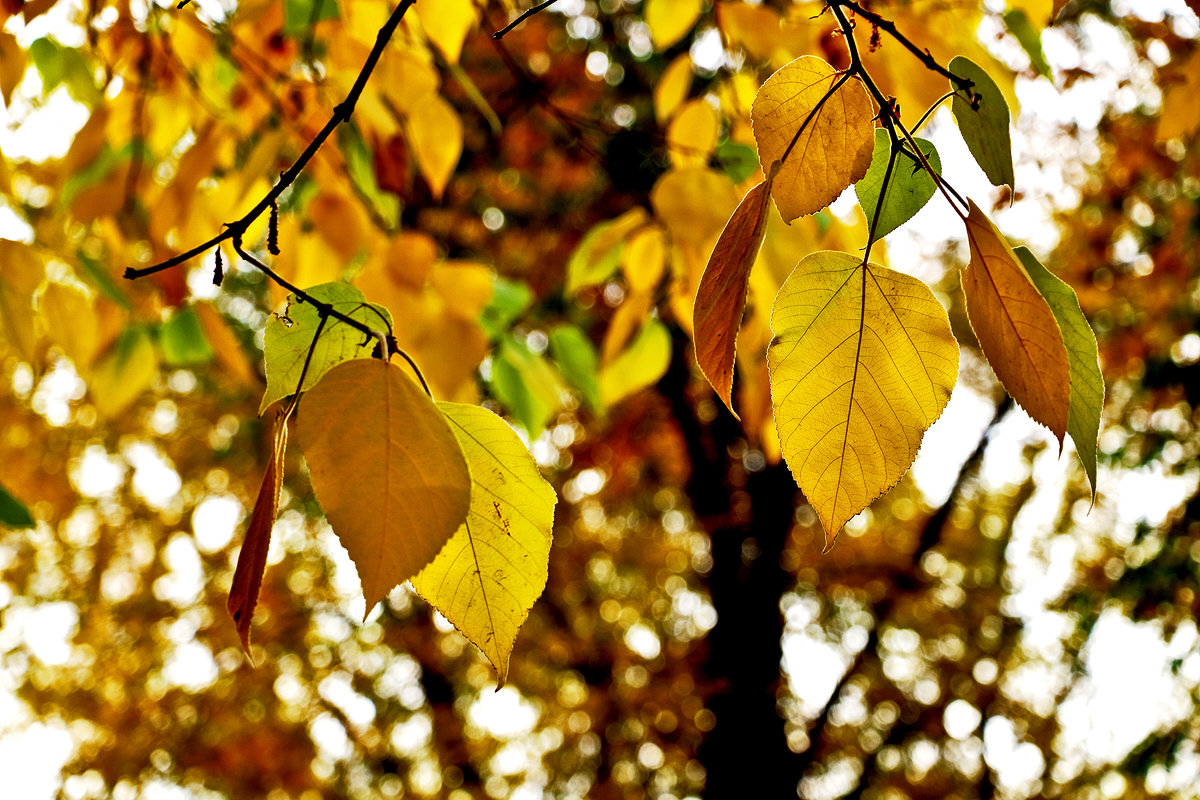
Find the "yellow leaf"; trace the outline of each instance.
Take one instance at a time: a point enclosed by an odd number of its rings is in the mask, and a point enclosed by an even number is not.
[[[112,347],[97,363],[88,382],[88,389],[98,413],[103,417],[111,419],[123,413],[153,382],[158,373],[158,357],[149,335],[141,328],[130,328],[121,334]]]
[[[20,46],[16,37],[0,29],[0,98],[6,106],[10,106],[12,93],[23,78],[26,66],[26,52]]]
[[[427,6],[418,5],[415,10],[425,34],[438,47],[449,63],[456,64],[459,60],[466,37],[475,26],[477,19],[477,12],[472,0],[431,0]]]
[[[1018,10],[1025,13],[1029,21],[1040,28],[1049,24],[1059,9],[1054,8],[1058,4],[1053,0],[1008,0],[1007,6],[1011,10]]]
[[[784,160],[773,187],[772,195],[785,222],[822,209],[838,197],[842,191],[865,175],[870,165],[874,143],[874,109],[865,88],[856,78],[848,80],[830,95],[841,74],[829,64],[815,56],[801,56],[780,69],[763,84],[752,106],[752,124],[764,173],[768,172],[775,160]]]
[[[599,385],[602,402],[607,408],[637,391],[658,381],[666,371],[670,361],[671,349],[670,335],[665,325],[656,319],[649,319],[630,345],[609,364],[603,368],[599,376]]]
[[[390,47],[381,62],[382,71],[378,81],[382,92],[402,114],[413,114],[428,99],[436,93],[440,84],[440,79],[427,53],[420,53],[412,49],[398,50]]]
[[[690,89],[693,73],[693,64],[689,54],[685,53],[676,58],[663,72],[654,90],[654,104],[656,119],[659,125],[663,125],[683,102]]]
[[[305,395],[299,409],[297,437],[310,470],[313,489],[333,529],[357,567],[368,611],[398,584],[412,577],[433,559],[467,517],[471,480],[461,448],[436,406],[399,367],[376,359],[357,359],[339,364]]]
[[[86,373],[95,359],[99,329],[93,299],[80,288],[59,283],[48,283],[39,298],[39,310],[46,325],[46,334],[50,341],[58,346],[72,362],[79,373]]]
[[[1200,127],[1200,47],[1196,47],[1187,60],[1180,63],[1173,62],[1162,71],[1161,81],[1165,90],[1155,138],[1161,142],[1174,138],[1190,141]]]
[[[699,247],[709,246],[720,232],[739,201],[738,192],[727,175],[704,167],[690,167],[683,169],[671,169],[656,182],[651,194],[652,207],[673,237],[680,241]]]
[[[647,221],[647,214],[642,207],[636,206],[614,219],[599,223],[592,227],[579,242],[567,263],[566,294],[573,295],[587,287],[606,281],[619,265],[622,246],[628,236]]]
[[[1049,428],[1062,445],[1068,422],[1070,379],[1067,353],[1056,318],[1008,243],[983,212],[971,200],[966,224],[970,253],[970,263],[961,276],[969,320],[990,365],[1005,388],[1033,419]]]
[[[504,420],[480,406],[442,402],[436,405],[445,415],[466,459],[472,480],[470,509],[467,518],[434,560],[412,579],[413,588],[444,615],[463,635],[480,649],[497,670],[500,686],[506,682],[510,655],[516,635],[546,583],[556,495],[520,438]]]
[[[494,294],[495,276],[490,268],[482,264],[460,261],[445,261],[431,274],[430,281],[431,285],[446,301],[445,313],[468,322],[476,322]]]
[[[689,32],[698,19],[702,9],[701,0],[646,0],[644,18],[650,32],[650,36],[656,50],[661,51],[671,46]]]
[[[601,363],[610,364],[621,352],[649,318],[651,311],[654,306],[654,296],[647,292],[631,292],[617,308],[611,318],[601,349]]]
[[[408,117],[407,131],[417,165],[428,183],[435,198],[440,199],[445,188],[458,163],[463,148],[463,126],[458,114],[450,104],[438,95],[429,95]]]
[[[754,5],[744,2],[719,2],[715,4],[719,26],[731,46],[743,48],[752,59],[758,61],[767,60],[784,41],[778,12],[764,5]]]
[[[737,336],[746,302],[750,272],[764,238],[771,180],[767,180],[753,187],[736,209],[722,233],[701,278],[693,313],[696,356],[701,370],[720,398],[735,416],[731,399]]]
[[[708,161],[716,145],[719,133],[720,123],[717,112],[709,103],[703,100],[693,100],[682,107],[669,125],[667,133],[668,147],[672,164],[677,167],[696,166],[704,166]]]
[[[771,326],[774,337],[767,353],[777,431],[785,460],[825,528],[827,549],[845,523],[900,480],[915,458],[924,432],[943,412],[957,378],[958,350],[946,313],[930,289],[916,279],[844,253],[822,251],[803,258],[782,286],[772,311]]]
[[[21,360],[32,361],[35,355],[35,346],[37,342],[37,331],[34,323],[33,298],[35,291],[45,276],[45,268],[42,258],[27,244],[0,238],[0,325],[0,341],[5,341]]]
[[[631,237],[620,252],[620,262],[625,279],[631,293],[636,294],[650,293],[656,288],[665,270],[666,254],[666,246],[663,230],[655,225],[640,230]]]

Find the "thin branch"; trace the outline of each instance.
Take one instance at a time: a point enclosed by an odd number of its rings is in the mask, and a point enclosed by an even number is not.
[[[503,28],[493,33],[492,39],[499,40],[513,29],[528,18],[545,9],[552,5],[557,0],[544,0],[544,1],[532,7],[521,14],[510,23]]]
[[[205,242],[183,253],[146,268],[127,268],[123,276],[128,279],[135,279],[177,266],[203,253],[226,240],[235,240],[235,247],[245,258],[239,241],[250,225],[276,202],[281,194],[294,183],[311,159],[340,124],[350,119],[356,104],[364,89],[384,50],[407,10],[414,4],[416,0],[401,0],[377,34],[377,39],[358,76],[344,100],[334,108],[334,112],[326,124],[270,191],[253,208],[237,221],[227,224],[223,231]],[[282,286],[287,285],[274,273],[261,264],[266,274]]]

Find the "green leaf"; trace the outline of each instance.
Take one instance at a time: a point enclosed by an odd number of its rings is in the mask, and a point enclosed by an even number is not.
[[[954,74],[971,80],[974,85],[971,91],[977,96],[978,108],[974,108],[962,89],[957,90],[952,101],[952,111],[968,148],[993,185],[1013,187],[1015,183],[1009,128],[1010,113],[1004,97],[997,85],[983,69],[960,55],[951,61],[949,67]]]
[[[445,416],[465,456],[471,478],[470,507],[467,518],[431,563],[412,579],[413,588],[437,609],[486,655],[497,671],[500,685],[507,680],[509,659],[518,630],[546,586],[556,495],[520,438],[505,421],[484,408],[474,405],[441,402],[436,405]]]
[[[1051,78],[1051,70],[1043,52],[1039,33],[1023,10],[1009,10],[1004,16],[1004,21],[1009,30],[1021,45],[1029,56],[1032,66],[1037,73],[1047,78]]]
[[[200,320],[192,307],[178,308],[173,315],[160,326],[159,333],[159,341],[165,363],[173,367],[181,367],[194,366],[210,362],[215,354],[206,338]]]
[[[584,288],[604,282],[618,269],[621,246],[631,233],[646,222],[648,217],[644,209],[639,206],[626,212],[615,219],[597,224],[585,234],[567,263],[566,293],[572,296]]]
[[[655,384],[665,373],[669,365],[671,354],[671,344],[670,333],[664,324],[656,319],[649,319],[626,349],[614,358],[601,372],[599,380],[601,399],[606,407],[611,406],[642,388]]]
[[[102,96],[95,83],[94,75],[83,54],[80,50],[63,46],[50,37],[43,37],[31,43],[29,53],[42,79],[44,96],[48,96],[53,89],[65,84],[69,92],[74,99],[89,106],[94,106],[101,101]]]
[[[373,156],[357,127],[351,123],[338,127],[338,142],[347,164],[347,171],[355,187],[370,203],[376,214],[389,230],[398,230],[400,220],[400,200],[395,194],[385,191],[379,186],[375,169]]]
[[[729,140],[726,140],[717,146],[715,153],[716,158],[722,169],[734,183],[741,183],[751,177],[759,168],[758,152],[751,146]]]
[[[494,395],[526,430],[531,438],[536,438],[562,405],[562,394],[565,388],[559,374],[544,356],[533,352],[528,346],[511,335],[507,335],[501,340],[492,362],[491,390]]]
[[[482,312],[480,323],[491,339],[495,340],[508,331],[511,326],[532,304],[534,297],[531,288],[524,282],[511,280],[499,276],[495,278],[492,298]]]
[[[27,507],[8,492],[4,487],[0,485],[0,524],[12,528],[34,528],[35,522]]]
[[[336,0],[285,0],[284,7],[285,16],[284,33],[290,36],[295,36],[304,32],[311,26],[320,21],[340,18],[339,10]]]
[[[126,294],[117,286],[103,265],[98,261],[89,257],[78,249],[76,253],[77,263],[82,267],[84,274],[95,287],[106,296],[128,311],[132,309],[132,305]]]
[[[552,356],[557,363],[563,376],[572,387],[579,391],[585,402],[592,411],[599,411],[602,407],[597,373],[598,361],[595,349],[592,343],[579,327],[569,324],[561,324],[549,331],[549,347]]]
[[[1099,364],[1097,340],[1081,309],[1076,294],[1070,286],[1048,270],[1026,247],[1020,246],[1013,249],[1038,290],[1046,300],[1058,323],[1067,350],[1070,386],[1070,394],[1067,430],[1075,444],[1078,456],[1086,471],[1095,497],[1097,474],[1097,442],[1105,391],[1104,379]]]
[[[350,359],[370,357],[378,341],[367,337],[360,331],[332,317],[327,320],[319,340],[313,344],[320,318],[316,308],[289,295],[288,304],[283,313],[269,319],[266,327],[264,350],[267,385],[259,410],[260,414],[273,403],[296,392],[310,347],[313,353],[301,391],[311,389],[328,370],[337,364]],[[306,292],[317,300],[331,305],[334,309],[375,329],[385,333],[391,331],[392,321],[390,313],[378,304],[367,304],[360,290],[344,282],[332,282],[308,288]]]
[[[368,611],[393,588],[428,565],[463,523],[470,507],[471,479],[463,453],[445,418],[422,390],[399,366],[376,359],[360,359],[337,364],[304,398],[298,410],[297,437],[309,468],[314,492],[332,528],[356,565]]]
[[[886,196],[872,241],[879,240],[912,218],[936,192],[936,185],[933,179],[911,156],[912,152],[907,143],[899,144],[909,155],[897,152]],[[869,226],[874,218],[891,151],[889,135],[884,129],[877,129],[871,165],[863,178],[855,184],[855,191]],[[917,138],[916,142],[921,152],[933,168],[940,174],[941,162],[934,145],[928,140]]]

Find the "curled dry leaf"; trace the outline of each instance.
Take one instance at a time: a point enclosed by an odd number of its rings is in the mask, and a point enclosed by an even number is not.
[[[737,335],[746,303],[750,272],[764,238],[772,179],[778,167],[777,163],[772,167],[770,176],[750,190],[734,212],[718,240],[701,279],[694,307],[694,336],[697,361],[703,373],[722,401],[737,418],[731,400]]]
[[[1070,380],[1067,353],[1055,315],[1005,239],[986,215],[971,200],[966,224],[971,263],[962,272],[962,285],[971,326],[990,365],[1007,391],[1033,419],[1049,428],[1061,445],[1067,429],[1070,400]]]
[[[315,494],[332,527],[358,570],[367,610],[432,560],[467,517],[471,480],[461,447],[434,403],[400,367],[375,359],[354,359],[335,366],[305,395],[297,425],[297,436],[308,465]]]
[[[914,278],[844,253],[825,251],[805,257],[786,280],[777,297],[770,320],[774,338],[768,350],[772,401],[781,450],[798,485],[802,488],[825,529],[827,549],[845,523],[898,482],[914,460],[925,431],[941,415],[956,382],[959,352],[945,310],[927,286]]]
[[[250,656],[249,636],[251,623],[258,600],[264,575],[272,530],[276,515],[282,482],[283,464],[288,436],[287,424],[293,405],[276,419],[272,453],[258,494],[238,558],[226,607],[235,624],[244,651]]]

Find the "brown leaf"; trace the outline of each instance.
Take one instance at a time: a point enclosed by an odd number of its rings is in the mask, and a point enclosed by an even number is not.
[[[276,514],[281,487],[283,464],[287,440],[287,421],[292,409],[290,405],[288,410],[277,419],[272,456],[265,473],[238,559],[227,604],[227,608],[236,626],[244,651],[250,656],[249,629],[258,599],[265,570],[272,529]]]
[[[1067,353],[1055,316],[1003,236],[972,200],[966,224],[971,256],[969,266],[962,273],[962,286],[966,300],[969,320],[990,365],[1009,394],[1038,422],[1048,427],[1062,445],[1068,424],[1070,383]]]
[[[731,402],[732,383],[737,337],[746,303],[750,271],[763,241],[771,182],[775,171],[773,167],[771,177],[751,189],[735,210],[721,234],[701,278],[694,308],[694,336],[697,361],[705,376],[723,402],[737,418]]]

